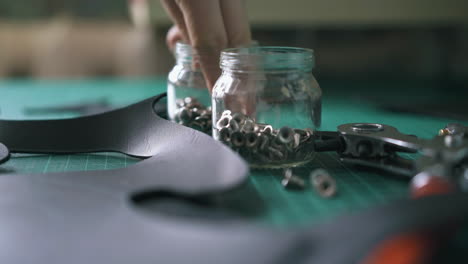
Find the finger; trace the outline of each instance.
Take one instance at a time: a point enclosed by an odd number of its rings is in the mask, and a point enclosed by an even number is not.
[[[245,4],[245,0],[220,0],[221,8],[226,32],[228,40],[228,47],[234,47],[247,46],[251,44],[251,33]],[[255,118],[256,106],[256,87],[257,83],[256,79],[246,78],[238,88],[236,92],[232,96],[232,101],[226,99],[226,104],[229,105],[231,111],[236,111]]]
[[[228,47],[235,47],[249,45],[251,42],[251,33],[247,13],[247,11],[244,0],[220,0],[221,9],[225,28],[228,40]]]
[[[181,36],[183,40],[189,40],[183,14],[179,7],[175,2],[174,0],[161,0],[162,5],[166,11],[166,12],[170,17],[178,29]],[[172,28],[171,28],[168,33],[166,41],[169,45],[168,39],[169,35],[171,32]]]
[[[174,51],[175,45],[177,42],[181,41],[185,43],[188,43],[188,40],[184,38],[178,26],[177,25],[173,25],[169,30],[166,36],[166,43],[170,50],[173,51]]]
[[[191,0],[179,0],[177,3],[184,16],[185,24],[187,28],[190,43],[197,53],[208,88],[211,91],[214,84],[220,73],[219,64],[219,56],[222,49],[226,48],[228,43],[219,0],[199,0],[195,1]]]

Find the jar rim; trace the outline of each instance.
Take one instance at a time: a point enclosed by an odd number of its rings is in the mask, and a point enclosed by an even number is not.
[[[229,48],[225,49],[220,53],[228,55],[229,54],[231,55],[240,54],[240,51],[244,50],[248,50],[252,51],[256,50],[264,52],[269,51],[269,52],[273,52],[276,54],[283,54],[287,52],[290,53],[302,54],[306,55],[309,54],[313,57],[314,51],[313,49],[297,47],[279,46],[254,46],[252,47],[247,47]]]
[[[182,48],[183,48],[192,50],[192,46],[191,45],[181,41],[177,41],[175,45],[176,49],[177,47]]]
[[[177,41],[175,45],[174,52],[174,54],[176,61],[184,63],[184,62],[188,62],[188,63],[192,62],[195,56],[196,56],[196,52],[195,51],[190,44],[185,43],[181,41]]]
[[[313,49],[295,47],[273,46],[258,46],[256,47],[252,47],[230,48],[226,49],[221,52],[220,67],[224,70],[251,72],[254,71],[273,71],[296,70],[303,70],[307,71],[312,69],[314,65],[314,53]]]

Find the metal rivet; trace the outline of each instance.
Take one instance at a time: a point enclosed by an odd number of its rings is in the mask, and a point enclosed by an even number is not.
[[[275,137],[278,135],[279,131],[278,129],[274,129],[271,131],[271,135]]]
[[[301,136],[299,134],[295,133],[294,136],[294,143],[293,147],[296,148],[299,146],[300,142],[300,140]]]
[[[233,132],[231,135],[231,142],[234,147],[240,147],[244,145],[245,141],[244,134],[240,132]]]
[[[259,140],[257,134],[252,132],[245,134],[245,143],[246,147],[253,148],[256,146]]]
[[[185,123],[190,121],[192,116],[192,114],[188,109],[184,108],[182,108],[178,114],[178,117],[180,121]]]
[[[236,113],[232,115],[232,119],[236,121],[238,124],[242,124],[246,119],[246,116],[244,114],[240,113]]]
[[[257,133],[262,131],[262,129],[264,129],[267,125],[268,124],[255,123],[254,128],[254,132],[256,132]]]
[[[193,119],[196,121],[202,122],[206,122],[210,120],[210,117],[205,115],[200,115],[198,116],[197,116]]]
[[[285,156],[283,152],[277,149],[272,147],[268,147],[269,155],[270,153],[269,157],[272,159],[278,159],[280,160],[284,158]]]
[[[231,119],[229,122],[229,126],[233,132],[239,131],[239,123],[235,120],[232,118]]]
[[[231,141],[231,136],[232,132],[230,128],[224,127],[219,130],[219,136],[220,140],[226,143]]]
[[[192,114],[192,118],[194,118],[200,116],[200,112],[202,112],[197,108],[196,107],[191,109]]]
[[[288,144],[292,142],[294,139],[294,133],[293,129],[290,128],[286,126],[284,127],[283,127],[279,130],[278,137],[279,141],[284,144]]]
[[[222,116],[230,116],[231,115],[231,111],[229,110],[225,110],[224,112],[223,110]]]
[[[209,111],[205,109],[206,110],[201,110],[200,112],[200,116],[206,116],[211,118],[211,112],[209,112]]]
[[[284,172],[284,177],[281,182],[281,183],[285,188],[290,189],[304,189],[305,185],[305,181],[299,177],[294,175],[293,176],[292,169],[286,169]]]
[[[301,142],[302,142],[308,139],[308,135],[307,131],[300,129],[294,129],[295,134],[298,135],[299,135],[300,141]]]
[[[182,99],[178,99],[177,98],[176,103],[177,108],[181,108],[185,106],[185,104],[183,100]]]
[[[195,99],[191,97],[185,97],[184,100],[184,104],[188,105],[196,101],[195,100]]]
[[[262,130],[261,128],[261,132],[265,134],[272,134],[273,130],[273,127],[270,125],[266,125]]]
[[[313,187],[321,197],[328,198],[332,197],[336,194],[337,190],[336,182],[325,169],[316,169],[310,173],[310,180]]]
[[[218,119],[217,125],[216,123],[218,129],[221,129],[225,127],[229,127],[229,124],[231,117],[227,116],[222,117],[219,121]]]
[[[246,119],[244,122],[243,126],[242,127],[242,131],[245,132],[253,132],[255,127],[255,123],[250,119]]]
[[[261,134],[260,138],[259,139],[260,144],[260,148],[262,151],[266,151],[267,150],[269,146],[269,142],[270,140],[267,135]]]
[[[210,133],[208,132],[211,131],[212,120],[211,122],[212,115],[211,110],[200,103],[196,98],[191,97],[187,97],[183,99],[177,99],[176,104],[178,108],[175,116],[174,121],[182,125],[196,129],[206,133]]]

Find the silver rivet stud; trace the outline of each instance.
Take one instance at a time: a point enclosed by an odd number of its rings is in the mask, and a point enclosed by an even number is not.
[[[292,142],[294,139],[294,133],[293,129],[290,128],[286,126],[284,126],[279,130],[278,137],[279,141],[284,144],[288,144]]]
[[[191,119],[192,118],[192,114],[188,109],[184,108],[183,109],[182,108],[178,114],[178,117],[180,121],[184,123],[188,123]]]
[[[219,130],[219,137],[221,141],[226,143],[231,141],[231,136],[232,132],[230,128],[224,127]]]
[[[336,181],[335,181],[325,169],[316,169],[310,173],[310,178],[311,184],[315,190],[321,197],[326,198],[330,198],[336,195],[337,189]]]
[[[292,171],[293,170],[289,168],[284,170],[284,176],[281,182],[281,183],[285,188],[290,189],[300,190],[305,188],[305,184],[304,180],[297,176],[293,175]]]
[[[231,135],[231,142],[233,146],[238,148],[243,146],[245,142],[245,138],[243,133],[239,132],[233,132]]]
[[[259,141],[259,139],[256,133],[250,132],[245,134],[245,143],[246,147],[251,148],[252,148],[256,147]]]
[[[231,118],[228,116],[223,116],[219,121],[218,119],[217,125],[216,123],[218,129],[223,129],[221,128],[229,127],[229,123]]]
[[[235,120],[232,118],[231,119],[229,122],[229,126],[233,132],[235,132],[239,131],[239,123]]]

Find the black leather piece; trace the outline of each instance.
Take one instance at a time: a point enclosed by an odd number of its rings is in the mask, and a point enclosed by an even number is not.
[[[213,181],[216,177],[200,179],[200,185],[186,184],[181,187],[179,183],[192,180],[188,174],[161,174],[156,170],[153,175],[141,178],[137,171],[132,177],[118,171],[95,172],[55,174],[27,176],[9,175],[0,177],[0,243],[0,263],[18,264],[23,263],[146,263],[348,263],[356,263],[379,241],[391,234],[444,223],[449,219],[466,219],[468,215],[468,194],[461,194],[395,203],[381,208],[375,208],[361,214],[343,217],[329,223],[309,228],[290,230],[280,230],[263,228],[243,222],[219,222],[215,220],[196,221],[164,215],[149,216],[135,208],[131,201],[131,190],[166,189],[177,189],[182,193],[194,193],[221,189],[233,183],[226,177]],[[153,161],[149,159],[140,163],[146,166]],[[91,179],[101,179],[96,182]]]
[[[159,142],[173,142],[173,131],[177,131],[181,138],[187,137],[189,142],[201,136],[194,131],[184,129],[157,116],[154,112],[152,104],[165,96],[161,95],[130,106],[100,114],[68,119],[50,120],[0,120],[0,142],[4,143],[12,152],[39,153],[78,153],[112,151],[120,152],[133,156],[146,158],[154,155],[159,147]],[[175,143],[174,148],[183,147],[182,143]]]
[[[143,263],[356,263],[378,242],[393,234],[424,227],[428,228],[468,218],[468,194],[456,194],[396,202],[358,214],[341,217],[329,222],[311,227],[289,230],[261,227],[240,221],[227,222],[214,219],[187,219],[156,212],[149,215],[135,206],[134,198],[145,192],[159,191],[179,194],[187,197],[199,195],[204,196],[225,191],[241,184],[247,173],[247,165],[226,147],[203,134],[161,119],[153,113],[153,103],[160,98],[155,97],[129,107],[100,115],[74,119],[49,121],[0,121],[0,141],[7,142],[15,151],[34,152],[82,152],[112,150],[148,158],[130,167],[114,170],[54,173],[35,175],[0,174],[0,263],[18,264],[29,263]],[[30,131],[16,133],[9,125]],[[99,128],[111,133],[112,137],[95,130]],[[73,135],[76,141],[68,142],[66,135]],[[33,142],[41,139],[49,143],[52,147],[43,142]],[[97,133],[82,130],[83,126]],[[54,136],[59,143],[54,143]],[[104,139],[104,144],[97,140]]]
[[[78,185],[88,184],[97,188],[109,189],[118,192],[132,193],[163,184],[166,190],[207,192],[225,190],[236,186],[245,180],[248,172],[247,164],[236,154],[227,147],[203,133],[173,123],[163,119],[154,113],[157,103],[166,96],[163,94],[121,109],[97,115],[68,119],[50,120],[14,121],[0,120],[0,140],[6,143],[14,152],[43,153],[66,153],[112,151],[116,151],[139,157],[151,157],[130,167],[113,170],[53,173],[30,177],[44,177],[48,179],[55,179],[73,184],[76,180]]]

